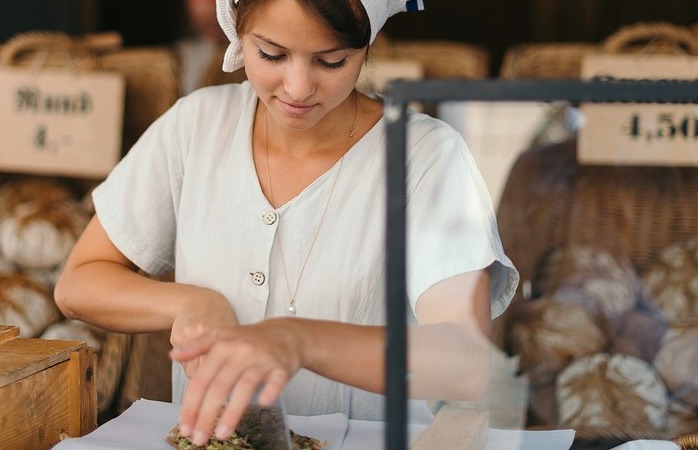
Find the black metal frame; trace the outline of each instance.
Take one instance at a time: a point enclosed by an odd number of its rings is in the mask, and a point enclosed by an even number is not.
[[[509,81],[499,80],[440,80],[428,79],[415,81],[397,80],[389,82],[384,93],[387,128],[387,190],[386,267],[387,289],[386,404],[385,450],[407,450],[407,381],[406,270],[406,235],[405,231],[406,207],[406,112],[408,102],[434,103],[444,101],[538,101],[545,102],[562,101],[572,103],[698,103],[698,81],[663,80],[659,81],[634,80],[602,81],[584,81],[550,80],[546,81],[518,80]]]

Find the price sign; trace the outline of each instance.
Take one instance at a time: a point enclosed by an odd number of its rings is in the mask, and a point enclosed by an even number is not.
[[[109,172],[120,158],[125,85],[122,74],[99,72],[79,73],[67,71],[39,71],[20,68],[0,68],[0,170],[14,172],[101,178]]]
[[[584,119],[578,135],[578,158],[581,163],[592,164],[644,165],[667,166],[698,166],[698,104],[584,104],[579,107]],[[698,79],[698,58],[681,55],[623,55],[599,54],[586,57],[582,66],[582,77],[588,79],[598,76],[606,78],[627,79]]]

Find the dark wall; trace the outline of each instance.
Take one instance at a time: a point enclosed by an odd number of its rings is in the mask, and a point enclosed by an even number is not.
[[[58,30],[73,33],[77,33],[95,25],[83,14],[83,10],[89,10],[84,0],[5,0],[0,3],[0,43],[18,33],[37,29],[54,31]]]
[[[384,30],[390,37],[404,39],[450,39],[482,45],[494,53],[500,53],[511,43],[528,39],[527,30],[531,17],[525,0],[490,0],[474,2],[469,1],[425,0],[425,11],[399,14],[389,19]]]
[[[130,46],[147,45],[154,45],[171,43],[184,33],[185,21],[185,4],[183,0],[100,0],[102,6],[101,27],[106,30],[119,30],[122,34],[124,45]]]
[[[450,39],[481,44],[491,51],[493,72],[497,71],[503,54],[509,46],[522,42],[600,42],[622,26],[642,21],[665,21],[681,25],[698,24],[698,1],[694,0],[498,0],[470,1],[425,0],[426,10],[418,13],[402,13],[391,18],[384,29],[392,37],[404,39]]]
[[[184,0],[6,0],[0,1],[0,43],[18,33],[35,30],[63,31],[75,35],[88,32],[117,30],[121,32],[124,44],[129,46],[167,44],[181,36],[185,26]]]

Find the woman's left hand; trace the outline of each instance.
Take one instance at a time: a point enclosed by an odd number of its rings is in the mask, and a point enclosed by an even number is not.
[[[202,445],[207,441],[216,422],[215,436],[224,440],[230,437],[243,413],[259,389],[257,400],[261,405],[271,405],[281,393],[287,382],[302,367],[303,351],[302,338],[292,318],[277,318],[250,325],[210,330],[171,351],[171,358],[183,363],[200,357],[200,363],[190,380],[183,400],[179,424],[182,434],[191,437],[195,445]]]

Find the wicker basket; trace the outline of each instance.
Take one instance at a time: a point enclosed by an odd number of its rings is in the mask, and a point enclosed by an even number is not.
[[[681,450],[698,450],[698,433],[691,433],[685,434],[672,439],[670,440],[679,446]]]
[[[665,22],[641,22],[636,24],[623,27],[606,39],[602,46],[602,51],[613,53],[620,53],[624,52],[633,53],[689,54],[694,55],[698,54],[698,38],[689,28]]]
[[[582,61],[587,54],[596,52],[617,53],[677,53],[698,54],[698,35],[688,28],[664,22],[640,22],[635,24],[622,27],[599,44],[575,42],[571,43],[533,43],[519,44],[509,49],[505,54],[500,71],[500,77],[506,79],[572,79],[579,78]]]
[[[179,73],[178,64],[173,51],[166,47],[121,48],[120,35],[111,33],[73,37],[61,32],[32,31],[16,35],[7,41],[0,49],[0,65],[43,68],[64,68],[78,72],[98,70],[116,71],[124,75],[126,84],[122,148],[124,155],[150,124],[174,104],[179,94]]]
[[[504,246],[520,273],[522,281],[535,278],[538,262],[555,249],[576,244],[602,249],[616,255],[629,257],[640,273],[655,259],[658,252],[673,242],[681,241],[698,235],[698,210],[695,206],[695,200],[698,196],[698,168],[688,167],[588,166],[578,164],[576,157],[576,140],[572,140],[559,144],[529,150],[520,155],[510,172],[497,213],[499,228]]]
[[[370,58],[382,58],[405,59],[418,61],[424,68],[424,76],[431,78],[452,78],[483,79],[489,77],[490,65],[490,53],[481,46],[453,41],[435,40],[393,40],[383,34],[379,34],[371,47]]]
[[[698,236],[698,210],[695,206],[695,200],[698,196],[698,169],[691,167],[599,166],[580,165],[576,158],[576,141],[572,139],[562,143],[530,149],[521,154],[513,165],[503,192],[497,214],[498,224],[504,248],[519,271],[522,280],[536,280],[542,260],[557,249],[575,245],[597,249],[622,258],[629,258],[640,274],[657,260],[657,254],[671,244]],[[518,314],[518,309],[525,306],[529,293],[519,289],[508,311],[494,322],[494,338],[497,344],[511,352],[512,345],[508,331]],[[605,430],[577,430],[578,439],[606,438],[624,439],[669,438],[628,424],[628,426]]]
[[[584,56],[592,52],[598,51],[599,46],[595,44],[579,43],[543,43],[539,44],[519,44],[512,47],[505,53],[499,76],[504,79],[573,79],[578,78],[581,70],[581,63]]]
[[[522,155],[511,171],[499,210],[501,232],[506,237],[505,248],[514,255],[523,280],[533,276],[532,264],[553,249],[566,245],[577,244],[595,247],[621,255],[628,255],[640,273],[654,260],[657,252],[672,243],[695,237],[698,232],[698,209],[694,206],[698,193],[698,168],[688,167],[588,166],[579,164],[576,159],[576,141],[569,141],[557,146],[529,151]],[[528,239],[532,226],[538,239]]]

